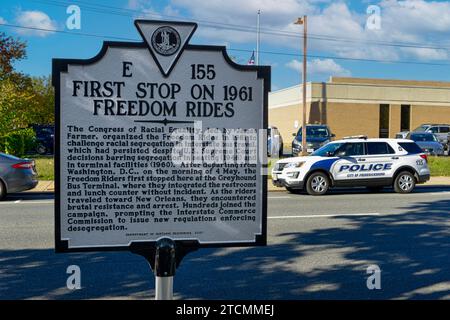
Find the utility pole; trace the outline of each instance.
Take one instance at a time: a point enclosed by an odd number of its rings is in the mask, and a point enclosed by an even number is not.
[[[256,52],[256,65],[259,65],[259,60],[260,42],[260,10],[258,10],[257,17],[257,35]]]
[[[302,150],[301,155],[306,157],[307,153],[306,132],[306,114],[307,114],[306,110],[307,106],[306,101],[307,69],[307,17],[306,15],[301,18],[298,18],[295,24],[303,24],[304,28],[303,41],[303,66],[302,79],[303,99],[302,122]]]

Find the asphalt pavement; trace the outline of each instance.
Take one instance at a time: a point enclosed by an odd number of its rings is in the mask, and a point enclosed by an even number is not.
[[[201,249],[185,257],[175,277],[175,297],[186,299],[450,299],[450,187],[419,187],[412,194],[398,195],[387,189],[379,194],[369,193],[364,189],[338,190],[321,197],[291,194],[284,192],[268,192],[268,247],[253,248]],[[68,254],[55,254],[53,250],[53,194],[49,193],[12,194],[0,204],[0,299],[107,299],[111,298],[150,299],[154,298],[154,277],[144,258],[127,252]],[[68,265],[78,265],[81,270],[81,290],[69,290],[66,286]],[[371,265],[378,265],[381,270],[381,290],[367,289],[367,268]]]

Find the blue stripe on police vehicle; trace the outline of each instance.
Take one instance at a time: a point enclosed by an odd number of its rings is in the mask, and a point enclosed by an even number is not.
[[[423,183],[429,180],[430,173],[427,163],[427,157],[413,141],[404,139],[371,139],[359,136],[351,137],[329,143],[308,156],[297,157],[279,160],[272,171],[273,184],[280,187],[284,187],[289,191],[294,193],[299,190],[306,190],[309,194],[316,195],[325,194],[331,187],[368,187],[372,190],[378,191],[384,187],[393,187],[396,192],[403,193],[410,193],[418,183]]]

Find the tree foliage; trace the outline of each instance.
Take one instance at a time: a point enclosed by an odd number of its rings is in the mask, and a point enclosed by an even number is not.
[[[26,43],[22,41],[6,35],[5,33],[0,33],[0,81],[8,79],[18,85],[19,89],[25,89],[30,83],[30,79],[22,73],[15,71],[13,66],[14,62],[21,60],[26,58]]]
[[[14,130],[28,127],[31,124],[50,124],[54,122],[54,92],[51,84],[50,77],[30,77],[14,70],[14,62],[26,58],[26,43],[4,34],[0,32],[0,137],[1,137]]]

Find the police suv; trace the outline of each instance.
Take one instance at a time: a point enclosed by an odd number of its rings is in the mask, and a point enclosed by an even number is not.
[[[294,193],[300,190],[306,190],[309,195],[324,195],[331,187],[367,187],[373,191],[377,191],[385,187],[392,186],[397,193],[408,193],[412,191],[416,184],[428,181],[430,177],[430,173],[427,163],[427,156],[414,141],[403,139],[368,139],[364,136],[346,138],[329,143],[317,150],[309,156],[284,159],[277,162],[272,171],[272,180],[274,185],[284,187],[289,191]]]

